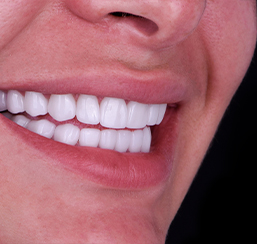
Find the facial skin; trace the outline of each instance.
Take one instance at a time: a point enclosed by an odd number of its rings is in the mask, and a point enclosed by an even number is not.
[[[166,103],[176,105],[176,112],[166,119],[163,125],[156,129],[156,141],[148,155],[125,153],[121,154],[103,149],[85,149],[87,157],[81,157],[74,153],[74,147],[65,145],[38,136],[0,116],[0,243],[153,243],[164,243],[167,231],[199,167],[224,113],[233,95],[241,82],[250,63],[256,43],[256,0],[161,0],[157,1],[105,0],[24,0],[7,1],[0,0],[0,90],[36,91],[46,94],[60,93],[83,94],[95,95],[99,97],[115,97],[145,103]],[[168,159],[168,173],[163,180],[145,184],[143,177],[135,175],[136,182],[118,181],[112,181],[113,174],[107,179],[84,174],[65,165],[66,159],[60,156],[64,151],[74,164],[85,164],[100,165],[99,161],[108,158],[108,164],[118,167],[129,165],[130,160],[148,163],[158,171],[164,162],[163,158]],[[111,15],[114,11],[133,14],[124,18]]]

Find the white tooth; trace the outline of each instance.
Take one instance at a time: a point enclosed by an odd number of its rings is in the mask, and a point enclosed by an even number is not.
[[[76,103],[74,97],[70,94],[65,94],[63,95],[51,95],[49,100],[48,107],[48,111],[51,116],[56,120],[59,121],[63,121],[71,119],[75,117],[76,109]]]
[[[115,130],[105,130],[101,131],[101,133],[99,145],[100,148],[113,150],[115,148],[117,135],[117,131]]]
[[[143,139],[143,131],[141,130],[136,130],[132,132],[130,145],[129,146],[129,151],[132,152],[137,153],[135,152],[140,152],[141,150]]]
[[[26,127],[30,121],[31,120],[22,115],[15,115],[17,116],[13,116],[11,120],[17,124],[25,128],[26,128]]]
[[[26,92],[25,95],[24,103],[25,111],[32,116],[44,115],[47,114],[48,110],[48,101],[44,96],[43,94],[36,92]]]
[[[127,127],[136,129],[137,128],[142,128],[146,126],[147,119],[147,115],[148,105],[131,101],[127,104],[128,114]]]
[[[57,141],[61,142],[66,144],[73,145],[73,146],[77,144],[79,137],[80,133],[80,129],[78,127],[71,124],[64,124],[56,127],[54,134],[54,140]]]
[[[96,129],[95,129],[86,128],[81,130],[79,140],[79,145],[81,146],[98,147],[98,146],[100,139],[100,130]]]
[[[156,124],[158,118],[159,110],[160,105],[158,104],[150,104],[148,107],[147,125],[151,126]]]
[[[98,100],[95,96],[87,95],[80,95],[77,101],[77,108],[76,115],[78,120],[83,123],[90,124],[98,124],[100,119],[100,113]]]
[[[116,151],[121,152],[125,152],[127,151],[130,144],[131,138],[131,133],[133,132],[126,130],[119,130],[117,133],[117,140],[115,148]]]
[[[41,119],[43,120],[37,120],[39,121],[34,120],[30,121],[27,126],[26,128],[31,131],[45,137],[50,139],[51,138],[53,137],[56,126],[52,123],[45,119]]]
[[[15,90],[9,90],[7,94],[7,107],[8,111],[14,114],[20,113],[25,111],[24,108],[24,99],[23,95],[19,92]]]
[[[3,111],[7,110],[7,98],[6,93],[0,90],[0,112]]]
[[[164,117],[166,110],[167,104],[160,104],[158,118],[156,124],[159,125],[162,121]]]
[[[127,120],[127,107],[125,101],[122,99],[114,98],[110,98],[106,97],[101,101],[100,110],[100,124],[103,126],[111,128],[125,128]]]
[[[143,129],[143,140],[141,150],[141,152],[148,153],[150,151],[151,141],[151,131],[149,127],[147,127]]]

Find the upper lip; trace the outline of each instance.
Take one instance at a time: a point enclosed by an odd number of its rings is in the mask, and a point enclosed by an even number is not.
[[[102,72],[97,70],[91,73],[76,75],[71,74],[64,77],[57,75],[51,75],[51,77],[40,77],[40,79],[36,79],[31,77],[21,77],[14,82],[2,81],[0,88],[2,90],[36,91],[45,94],[85,94],[94,95],[100,97],[112,97],[121,98],[125,100],[151,104],[159,104],[163,103],[172,104],[177,104],[186,99],[188,93],[186,77],[181,76],[160,70],[152,72],[144,72],[135,71],[127,72],[110,70]]]

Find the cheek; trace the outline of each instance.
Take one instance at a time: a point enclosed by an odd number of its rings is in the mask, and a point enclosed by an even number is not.
[[[1,35],[0,42],[0,51],[20,32],[24,29],[29,27],[28,25],[34,17],[35,19],[38,12],[45,4],[45,0],[15,0],[13,1],[0,1],[0,37]]]
[[[256,42],[256,4],[255,0],[248,0],[244,1],[238,0],[230,0],[226,1],[220,0],[209,1],[206,8],[206,11],[199,26],[199,30],[205,49],[208,62],[209,73],[208,96],[212,98],[215,97],[220,100],[228,102],[240,84],[244,76],[251,61]]]

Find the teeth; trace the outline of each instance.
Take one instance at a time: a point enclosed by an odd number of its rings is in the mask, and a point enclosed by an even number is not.
[[[123,99],[111,98],[105,97],[102,101],[100,107],[100,113],[101,115],[100,120],[100,124],[103,126],[111,128],[124,128],[126,127],[127,117],[127,106],[124,100]]]
[[[19,112],[24,112],[24,98],[20,92],[12,90],[9,90],[7,94],[7,107],[8,111],[14,114],[21,113]]]
[[[100,148],[114,150],[116,144],[117,136],[117,131],[115,130],[103,130],[102,132],[101,130],[101,135],[99,145]]]
[[[142,143],[141,152],[148,153],[150,151],[151,141],[151,131],[149,127],[145,127],[143,130],[143,139]]]
[[[167,105],[168,104],[160,104],[158,118],[156,124],[159,125],[162,121],[164,117],[166,111]]]
[[[49,114],[56,120],[59,121],[63,121],[67,120],[72,119],[75,117],[76,109],[76,103],[74,98],[71,94],[67,94],[65,95],[51,95],[49,100],[48,109]]]
[[[24,103],[25,111],[32,116],[44,115],[47,114],[48,110],[48,101],[44,96],[43,94],[35,92],[26,92],[25,95]]]
[[[100,130],[96,129],[95,129],[86,128],[81,130],[79,140],[79,145],[82,146],[97,147],[99,143],[100,139]]]
[[[115,146],[115,150],[119,152],[126,152],[128,149],[130,144],[131,138],[131,133],[133,132],[126,130],[119,130],[117,134],[117,141]]]
[[[0,92],[0,112],[3,111],[7,110],[7,97],[5,92],[1,91]]]
[[[52,123],[45,119],[44,119],[36,121],[34,120],[33,120],[29,122],[26,128],[31,131],[45,137],[50,139],[51,138],[53,137],[55,130],[56,125]]]
[[[135,152],[140,152],[142,146],[143,138],[143,131],[141,130],[136,130],[132,132],[130,145],[129,146],[129,151],[132,152],[137,153]]]
[[[148,105],[131,101],[132,102],[129,102],[127,106],[128,112],[127,128],[131,128],[134,129],[139,128],[143,128],[146,126],[148,114]]]
[[[147,123],[147,125],[152,126],[150,125],[155,125],[157,121],[158,118],[160,105],[158,104],[150,104],[148,107]]]
[[[79,139],[80,131],[78,127],[71,124],[63,124],[65,125],[60,125],[56,127],[54,134],[54,140],[60,142],[71,145],[76,145]]]
[[[80,95],[77,101],[77,108],[76,115],[78,120],[83,123],[90,124],[94,124],[94,125],[99,123],[100,115],[99,105],[98,100],[95,96],[85,95]]]
[[[49,102],[42,93],[34,92],[25,92],[25,98],[19,91],[11,90],[6,93],[0,90],[0,111],[5,111],[6,109],[13,114],[21,113],[25,111],[31,116],[46,115],[48,113],[56,120],[61,122],[72,119],[76,116],[78,120],[82,123],[96,125],[100,123],[102,126],[115,129],[124,129],[122,128],[139,129],[144,128],[146,125],[151,126],[161,123],[166,111],[167,104],[144,104],[130,101],[127,105],[123,99],[105,97],[101,102],[100,107],[99,105],[97,97],[89,95],[79,95],[77,102],[77,104],[72,94],[56,95],[54,94],[50,96]]]
[[[31,120],[22,115],[15,115],[17,116],[13,116],[11,119],[12,121],[21,126],[25,128],[26,128],[26,127],[30,121]]]
[[[96,147],[113,150],[120,152],[142,152],[146,153],[150,151],[151,141],[151,130],[148,126],[159,125],[163,119],[166,111],[167,104],[144,104],[132,101],[127,103],[122,99],[106,97],[102,99],[99,107],[98,97],[90,95],[79,95],[76,103],[73,94],[66,94],[60,95],[54,94],[50,96],[49,101],[42,93],[26,91],[24,97],[19,91],[13,90],[6,92],[0,90],[0,111],[7,111],[1,113],[19,125],[24,127],[31,131],[48,138],[52,138],[55,140],[66,144],[73,145]],[[78,127],[72,124],[62,124],[57,126],[46,119],[38,120],[31,120],[19,113],[25,112],[34,117],[49,114],[54,119],[60,122],[72,119],[76,116],[78,121],[86,124],[97,125],[99,124],[109,129],[100,130],[93,128],[85,128],[80,130]],[[135,131],[126,130],[125,128],[133,129]],[[124,129],[122,130],[113,130],[115,129]],[[12,114],[19,114],[14,116]]]

